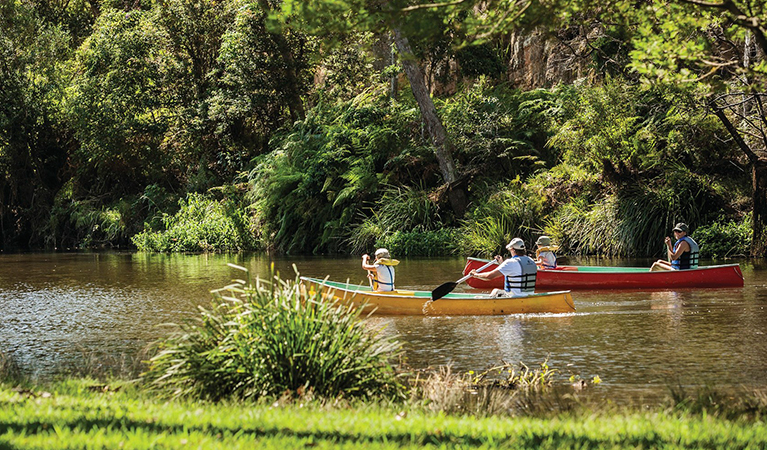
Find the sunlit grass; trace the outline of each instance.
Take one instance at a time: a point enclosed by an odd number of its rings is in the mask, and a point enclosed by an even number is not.
[[[0,384],[0,448],[29,449],[89,448],[94,449],[192,448],[220,449],[261,448],[269,449],[302,448],[371,448],[375,449],[466,448],[543,448],[554,449],[577,448],[600,449],[627,448],[659,448],[758,449],[767,446],[767,426],[762,420],[728,419],[712,414],[693,414],[682,410],[658,409],[648,410],[582,409],[549,417],[496,415],[481,417],[470,412],[448,414],[411,404],[357,401],[337,403],[313,400],[208,403],[195,401],[156,399],[129,386],[105,390],[91,389],[88,382],[70,381],[42,388],[23,390]]]

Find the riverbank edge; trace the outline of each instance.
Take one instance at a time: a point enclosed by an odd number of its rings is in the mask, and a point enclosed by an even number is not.
[[[767,425],[761,417],[729,420],[717,415],[660,408],[643,410],[607,408],[601,411],[590,408],[579,408],[547,417],[511,416],[498,415],[487,417],[447,414],[430,411],[428,404],[384,401],[322,401],[315,399],[280,399],[254,403],[213,403],[159,398],[126,384],[105,384],[83,379],[70,378],[50,384],[19,387],[0,382],[0,449],[58,449],[81,448],[97,449],[194,448],[217,449],[257,448],[264,449],[306,448],[371,448],[375,449],[442,448],[589,448],[692,448],[753,449],[767,447]]]

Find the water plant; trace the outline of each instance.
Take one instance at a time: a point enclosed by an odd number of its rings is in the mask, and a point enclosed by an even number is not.
[[[524,389],[543,389],[552,385],[554,376],[559,372],[549,367],[547,359],[540,364],[540,368],[531,369],[521,361],[518,368],[512,363],[504,362],[500,365],[485,370],[479,373],[469,372],[472,385],[477,386],[485,384],[513,389],[517,388]]]
[[[247,278],[215,291],[212,307],[202,309],[198,321],[182,324],[177,333],[156,344],[158,351],[143,378],[148,387],[175,396],[218,400],[227,398],[248,399],[279,395],[287,391],[299,395],[312,394],[323,397],[366,397],[370,396],[395,397],[402,394],[403,388],[391,363],[399,354],[400,346],[394,337],[384,335],[361,319],[361,309],[333,302],[319,294],[306,294],[299,281],[285,281],[276,276],[269,280],[251,280],[247,269],[231,265],[245,272]]]
[[[19,382],[23,379],[22,373],[17,361],[13,357],[12,355],[0,351],[0,381],[13,382]]]
[[[476,416],[487,416],[508,414],[513,411],[539,411],[537,404],[544,404],[551,409],[563,410],[569,408],[571,402],[560,399],[558,392],[549,392],[548,388],[552,386],[559,371],[551,368],[546,360],[540,364],[540,368],[531,369],[521,361],[518,365],[506,362],[482,371],[454,372],[450,366],[442,366],[434,370],[423,371],[423,379],[420,372],[411,383],[411,402],[422,405],[428,410],[450,414],[468,414]]]

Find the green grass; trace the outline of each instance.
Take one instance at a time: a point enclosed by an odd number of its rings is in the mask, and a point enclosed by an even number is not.
[[[0,383],[0,449],[119,449],[174,448],[235,449],[342,448],[398,449],[445,448],[528,448],[561,449],[665,448],[754,449],[767,447],[767,426],[763,420],[725,420],[713,415],[693,414],[671,410],[600,412],[581,410],[546,418],[498,416],[482,417],[434,413],[412,404],[317,401],[299,399],[251,403],[212,403],[193,401],[156,399],[127,385],[117,390],[81,380],[71,380],[42,388],[19,390]]]

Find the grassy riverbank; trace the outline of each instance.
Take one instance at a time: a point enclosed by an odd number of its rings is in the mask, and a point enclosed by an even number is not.
[[[166,401],[126,386],[114,385],[108,386],[82,380],[68,380],[51,385],[20,389],[7,384],[0,385],[0,449],[103,449],[192,448],[218,449],[355,448],[395,449],[408,448],[580,448],[584,449],[621,448],[691,448],[754,449],[767,447],[767,424],[761,419],[752,417],[729,420],[718,414],[697,413],[672,408],[647,411],[579,408],[563,413],[528,416],[495,415],[487,417],[448,414],[432,411],[426,403],[322,402],[310,399],[255,402],[212,403],[195,401]]]

